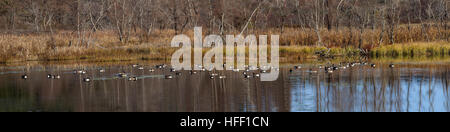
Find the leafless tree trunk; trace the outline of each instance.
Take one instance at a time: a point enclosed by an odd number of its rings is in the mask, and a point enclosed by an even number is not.
[[[321,16],[320,18],[320,0],[317,0],[313,3],[315,4],[314,9],[313,17],[314,25],[314,30],[317,35],[318,39],[317,46],[323,46],[322,39],[320,31],[320,22],[321,24],[320,20]]]
[[[77,46],[81,45],[83,42],[81,32],[81,19],[80,21],[81,17],[80,19],[81,15],[80,13],[81,11],[81,0],[77,0],[77,27],[78,41]]]
[[[246,30],[247,30],[249,24],[252,20],[253,17],[260,7],[261,7],[262,3],[258,3],[260,4],[255,8],[250,17],[243,28],[240,34],[241,36],[245,31]]]
[[[36,33],[37,32],[40,32],[40,25],[39,23],[41,18],[41,14],[40,10],[41,12],[40,6],[37,2],[33,1],[31,1],[31,7],[30,11],[33,15],[33,24],[35,28]]]
[[[325,20],[327,27],[328,30],[331,30],[332,28],[331,17],[330,12],[331,14],[331,10],[329,0],[325,0],[326,11]]]

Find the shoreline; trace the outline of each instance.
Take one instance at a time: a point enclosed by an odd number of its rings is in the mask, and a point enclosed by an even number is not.
[[[330,63],[337,64],[343,62],[355,62],[364,61],[376,63],[436,63],[450,63],[450,56],[446,56],[442,57],[440,56],[436,57],[430,57],[422,56],[420,57],[381,57],[377,58],[357,57],[340,57],[332,59],[331,58],[327,59],[315,58],[296,60],[290,60],[284,57],[280,58],[280,65],[287,65],[308,64],[326,64]],[[49,60],[41,61],[37,60],[27,61],[19,61],[4,63],[0,63],[0,67],[9,66],[22,66],[45,65],[95,65],[122,65],[145,64],[152,64],[156,65],[161,64],[169,64],[171,60],[166,60],[162,59],[158,60],[144,60],[140,59],[132,60],[133,59],[125,60],[115,60],[111,61],[103,60],[96,60],[84,59],[72,60],[66,59],[68,60]]]
[[[327,49],[326,47],[302,46],[280,46],[280,61],[286,62],[319,59],[337,59],[366,58],[370,59],[387,58],[393,59],[400,58],[421,58],[425,59],[430,58],[450,58],[450,42],[425,42],[401,44],[396,44],[376,47],[363,55],[359,49],[355,48],[341,48],[335,47]],[[132,47],[127,47],[107,49],[87,49],[84,51],[77,54],[71,54],[68,52],[57,52],[52,55],[45,55],[27,58],[28,59],[10,58],[6,59],[4,58],[0,59],[0,64],[19,63],[23,63],[36,61],[41,62],[79,61],[100,62],[112,62],[135,61],[169,61],[173,52],[177,51],[177,48],[172,48],[148,46],[136,46]],[[210,50],[208,49],[203,49],[203,54]]]

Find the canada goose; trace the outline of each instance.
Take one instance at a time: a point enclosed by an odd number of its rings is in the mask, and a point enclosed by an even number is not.
[[[294,71],[291,69],[288,71],[291,73]]]
[[[332,71],[332,68],[330,67],[325,67],[324,70],[327,71]]]
[[[260,74],[258,73],[254,73],[253,76],[257,78],[261,77],[260,76]]]
[[[196,71],[192,71],[191,69],[190,73],[191,75],[196,74],[198,73]]]
[[[28,79],[28,75],[22,75],[22,79]]]
[[[339,68],[335,66],[333,68],[334,71],[339,70]]]
[[[131,77],[127,79],[130,81],[137,81],[139,79],[136,77]]]
[[[48,79],[55,77],[53,75],[49,74],[48,73],[47,78],[50,78]]]
[[[203,66],[201,65],[196,65],[198,64],[195,65],[193,66],[199,69],[203,68]]]
[[[175,73],[177,76],[181,76],[183,74],[181,72],[177,72]]]
[[[167,67],[167,65],[163,64],[159,65],[157,65],[156,68],[159,69],[163,69]]]
[[[244,75],[244,78],[248,79],[252,77],[253,76],[248,75]]]
[[[217,73],[213,73],[209,76],[218,76],[218,74]]]
[[[88,78],[84,78],[83,81],[86,82],[90,82],[91,80],[89,77]]]
[[[167,75],[166,74],[165,79],[173,79],[173,76],[171,75]]]
[[[310,69],[309,72],[312,73],[318,73],[318,71],[316,70]]]
[[[372,69],[373,68],[376,68],[376,64],[371,64]]]
[[[333,73],[333,67],[329,67],[327,66],[323,69],[325,69],[325,73]]]
[[[124,73],[120,73],[116,75],[122,78],[124,78],[128,76],[128,75]]]
[[[391,68],[395,68],[395,65],[394,64],[390,64],[389,67]]]
[[[74,70],[73,73],[76,74],[86,74],[86,71],[82,70]]]

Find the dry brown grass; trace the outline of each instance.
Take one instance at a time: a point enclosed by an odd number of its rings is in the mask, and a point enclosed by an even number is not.
[[[358,47],[360,43],[360,37],[361,39],[361,47],[366,49],[370,49],[376,47],[380,45],[385,45],[390,43],[389,37],[387,31],[383,32],[382,43],[380,43],[380,35],[382,31],[379,29],[365,29],[361,35],[359,29],[354,29],[342,28],[338,30],[330,30],[322,29],[320,33],[321,33],[324,45],[328,47],[336,47],[351,46]],[[450,30],[440,30],[436,27],[431,27],[427,30],[422,31],[421,27],[416,25],[409,28],[406,26],[402,26],[395,29],[394,33],[394,37],[395,43],[425,42],[426,41],[430,42],[445,39],[447,39],[450,34]],[[301,30],[294,28],[287,28],[281,36],[280,44],[284,45],[295,46],[309,46],[314,45],[318,42],[318,38],[314,31],[315,30],[307,29]]]
[[[405,57],[426,56],[450,56],[450,43],[448,42],[441,41],[439,42],[430,42],[432,43],[422,42],[407,43],[388,45],[377,47],[372,50],[371,51],[371,56],[374,57]]]
[[[170,42],[173,37],[175,32],[172,30],[155,30],[150,36],[143,36],[139,31],[131,33],[127,42],[120,42],[115,32],[111,31],[99,31],[94,33],[86,32],[82,33],[83,39],[79,39],[77,32],[60,31],[54,34],[23,34],[19,35],[5,34],[0,34],[0,62],[43,60],[85,60],[108,61],[134,60],[169,59],[171,55],[176,49],[168,47]],[[339,30],[321,30],[322,37],[325,47],[314,47],[317,41],[317,37],[313,30],[308,29],[286,28],[280,37],[281,51],[281,56],[295,56],[298,58],[313,57],[315,52],[323,50],[326,47],[332,47],[331,54],[345,56],[358,54],[359,49],[356,48],[359,44],[361,34],[355,29],[347,29],[343,28]],[[400,26],[395,31],[395,43],[429,42],[435,42],[443,39],[447,39],[450,32],[449,30],[439,30],[435,27],[431,27],[426,31],[422,31],[420,27],[416,25],[409,28],[406,26]],[[383,45],[388,45],[389,40],[386,31],[383,35],[383,43],[379,44],[379,36],[382,30],[376,30],[366,29],[362,35],[362,48],[370,50],[374,49],[372,53],[376,54],[378,53],[384,56],[390,56],[382,50]],[[248,31],[247,33],[271,35],[280,33],[278,29],[271,29],[264,31]],[[437,43],[437,45],[445,45],[446,48],[439,48],[431,55],[438,54],[448,54],[448,41]],[[193,31],[189,30],[183,33],[193,38]],[[417,50],[425,50],[426,53],[432,48],[417,48]],[[231,32],[225,34],[238,34],[238,32]],[[423,51],[416,51],[419,53],[425,52]],[[426,43],[424,45],[430,44]]]

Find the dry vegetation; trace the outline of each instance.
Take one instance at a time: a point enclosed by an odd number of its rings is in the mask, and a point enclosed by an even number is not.
[[[108,61],[141,60],[160,60],[169,59],[176,48],[170,48],[169,45],[173,35],[173,30],[165,30],[161,31],[157,31],[144,41],[137,37],[130,37],[129,42],[123,43],[116,40],[114,32],[98,32],[91,34],[90,46],[73,44],[77,39],[76,35],[73,35],[69,32],[59,32],[54,35],[48,34],[25,34],[20,35],[4,34],[0,35],[0,62],[27,61],[33,61],[37,60],[42,61],[75,60]],[[324,29],[322,32],[324,39],[325,46],[315,46],[317,36],[309,34],[307,30],[288,28],[285,33],[281,35],[281,42],[280,52],[281,56],[290,60],[318,58],[321,57],[319,52],[327,52],[327,55],[333,57],[367,56],[374,57],[390,57],[409,56],[413,57],[430,56],[450,56],[450,43],[447,41],[442,41],[442,36],[432,30],[427,33],[433,36],[430,40],[426,40],[421,34],[416,32],[421,28],[413,28],[408,32],[398,32],[395,39],[400,43],[392,44],[385,43],[388,41],[382,41],[383,43],[376,39],[379,33],[375,29],[364,33],[362,37],[362,48],[369,52],[363,55],[358,47],[359,41],[358,33],[354,33],[355,36],[351,38],[345,30],[335,31],[328,31]],[[270,30],[265,32],[261,31],[253,31],[257,34],[278,34],[276,30]],[[192,37],[194,33],[190,30],[185,33]],[[401,31],[406,29],[398,29]],[[205,49],[205,52],[209,49]]]
[[[137,38],[132,37],[128,43],[122,43],[113,38],[116,36],[110,32],[97,32],[92,35],[93,39],[88,43],[92,43],[89,47],[82,45],[76,45],[74,41],[76,41],[76,35],[70,35],[70,33],[62,32],[55,35],[45,34],[38,34],[16,35],[6,34],[0,35],[0,62],[23,61],[34,61],[38,60],[40,61],[63,60],[77,60],[84,59],[98,61],[115,61],[126,60],[149,59],[163,59],[167,57],[176,49],[164,47],[163,43],[170,42],[170,38],[168,36],[160,38],[164,36],[158,36],[158,39],[153,39],[156,44],[152,44],[144,42],[140,42]]]
[[[167,47],[173,36],[183,33],[192,36],[192,28],[197,27],[203,27],[203,34],[249,34],[280,35],[281,56],[289,59],[322,58],[346,56],[394,57],[403,56],[449,56],[448,48],[450,35],[449,22],[449,0],[0,0],[0,62],[43,60],[84,60],[107,61],[163,59],[168,59],[176,49]]]

